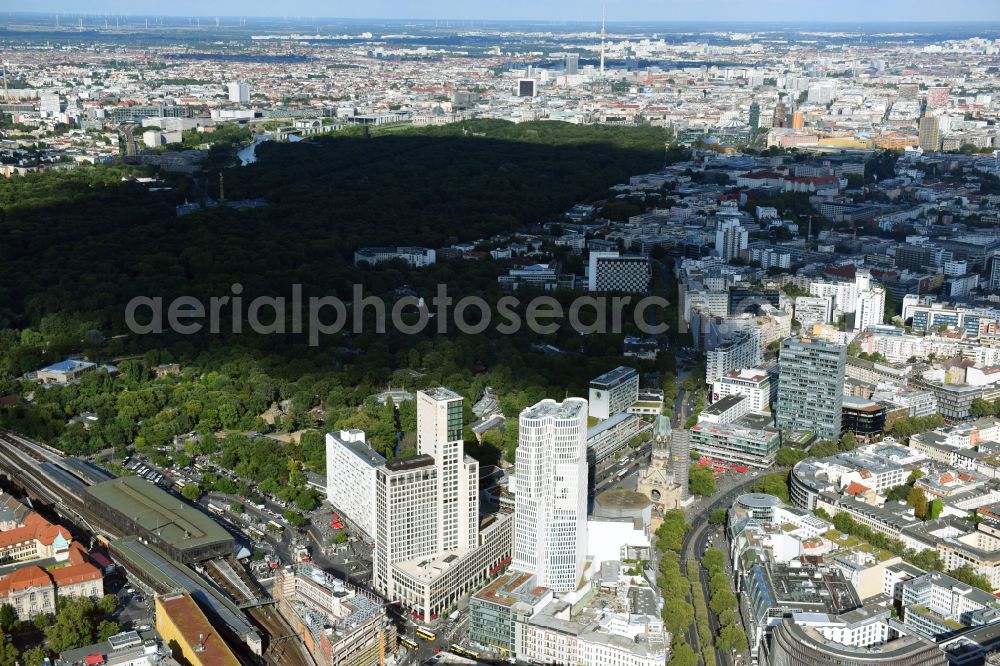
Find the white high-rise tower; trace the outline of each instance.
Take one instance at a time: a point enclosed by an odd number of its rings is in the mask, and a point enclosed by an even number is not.
[[[586,442],[588,402],[581,398],[568,398],[562,404],[548,398],[521,412],[519,420],[520,433],[516,461],[515,521],[512,568],[537,575],[538,586],[548,587],[557,593],[575,590],[580,582],[587,551],[587,504],[588,470],[586,456]]]
[[[417,392],[417,445],[419,454],[433,456],[437,468],[439,517],[438,538],[439,549],[464,551],[476,547],[478,536],[478,462],[464,455],[463,397],[446,388],[440,387]]]

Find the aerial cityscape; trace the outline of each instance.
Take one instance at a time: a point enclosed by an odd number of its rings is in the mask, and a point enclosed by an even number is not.
[[[41,0],[0,11],[0,666],[404,666],[482,664],[605,666],[1000,666],[1000,7],[994,0],[740,3],[724,0],[546,3],[377,0],[350,6],[317,2],[77,3]]]

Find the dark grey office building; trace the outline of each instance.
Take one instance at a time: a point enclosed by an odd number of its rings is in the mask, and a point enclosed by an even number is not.
[[[779,365],[779,384],[777,402],[776,425],[784,431],[814,431],[820,439],[838,440],[841,435],[844,378],[846,361],[846,346],[812,338],[787,338],[782,344]]]
[[[917,272],[921,271],[931,263],[931,248],[924,246],[908,244],[902,244],[896,248],[895,262],[895,266]]]

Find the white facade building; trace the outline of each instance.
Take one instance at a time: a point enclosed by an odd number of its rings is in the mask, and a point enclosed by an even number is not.
[[[804,328],[814,324],[823,324],[833,322],[833,297],[829,296],[800,296],[795,298],[794,309],[795,319],[799,321]]]
[[[401,260],[414,267],[419,268],[431,265],[436,263],[436,253],[434,249],[410,246],[401,246],[399,247],[363,247],[355,251],[354,258],[354,266],[359,266],[363,263],[374,265],[388,261]]]
[[[410,458],[394,459],[377,470],[375,515],[376,523],[375,546],[373,564],[373,586],[389,598],[400,598],[395,579],[398,573],[395,564],[405,561],[433,556],[437,551],[437,539],[439,520],[437,467],[429,456],[421,455]],[[411,603],[416,603],[417,599],[405,599]]]
[[[854,331],[863,331],[869,326],[874,326],[882,324],[884,316],[885,302],[885,290],[881,286],[873,285],[869,290],[858,295]]]
[[[376,470],[375,491],[375,540],[373,587],[386,598],[400,601],[422,619],[432,619],[455,605],[461,597],[481,585],[510,559],[513,537],[513,520],[510,514],[498,513],[479,521],[479,493],[478,462],[464,454],[463,398],[444,387],[417,392],[417,455],[390,460]]]
[[[375,536],[376,472],[385,463],[385,459],[366,444],[364,431],[355,429],[326,434],[327,500],[353,523],[371,537]]]
[[[618,252],[591,252],[589,256],[588,273],[588,292],[611,292],[644,293],[648,292],[652,275],[649,258],[644,256],[620,256]]]
[[[852,647],[867,647],[880,643],[884,643],[889,640],[890,630],[888,623],[890,611],[872,608],[870,611],[866,609],[856,609],[840,615],[830,615],[823,613],[793,613],[792,618],[795,623],[801,626],[811,628],[828,641]]]
[[[39,94],[40,106],[40,111],[43,116],[53,117],[58,116],[61,112],[61,102],[58,93],[54,92],[44,92]]]
[[[639,392],[639,374],[635,369],[621,366],[593,379],[590,384],[588,397],[589,401],[589,416],[603,420],[626,410],[638,400]]]
[[[539,586],[547,587],[558,593],[575,590],[580,582],[587,551],[587,501],[588,471],[586,455],[587,401],[580,398],[568,398],[562,404],[548,398],[521,412],[518,454],[516,461],[517,489],[516,493],[513,568],[537,575]]]
[[[758,329],[754,328],[721,344],[706,354],[706,384],[713,384],[723,376],[738,370],[755,367],[761,363],[763,358],[762,332]]]
[[[776,383],[767,371],[759,368],[751,368],[732,371],[722,376],[713,383],[713,402],[731,395],[742,395],[747,397],[749,401],[749,410],[756,412],[769,410],[773,395],[776,391]]]
[[[742,225],[740,219],[720,219],[715,234],[715,250],[720,257],[727,261],[743,256],[748,246],[748,231]]]
[[[230,102],[244,104],[250,102],[250,87],[249,83],[241,81],[236,81],[227,83],[227,94]]]
[[[444,387],[417,392],[417,447],[419,453],[433,457],[439,479],[438,505],[440,509],[438,543],[441,550],[466,550],[476,547],[478,532],[478,462],[464,454],[463,397]]]
[[[608,608],[596,613],[591,609],[580,611],[575,617],[570,611],[573,605],[564,601],[554,601],[533,616],[517,615],[515,625],[516,658],[530,663],[549,664],[574,664],[580,666],[662,666],[669,661],[668,635],[664,629],[662,619],[657,615],[619,611]]]

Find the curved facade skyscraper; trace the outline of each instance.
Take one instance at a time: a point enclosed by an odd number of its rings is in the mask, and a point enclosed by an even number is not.
[[[548,399],[522,411],[519,420],[519,443],[516,460],[515,522],[513,568],[536,574],[539,586],[562,592],[574,590],[580,581],[587,550],[587,492],[588,472],[586,456],[586,442],[588,402],[581,398],[570,398],[561,403]]]

